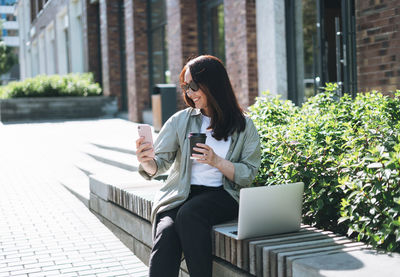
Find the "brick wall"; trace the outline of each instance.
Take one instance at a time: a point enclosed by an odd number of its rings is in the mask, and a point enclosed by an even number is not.
[[[226,66],[235,92],[238,98],[239,103],[245,108],[254,103],[254,98],[258,95],[257,76],[257,60],[256,37],[255,0],[238,1],[232,0],[224,0],[225,27]]]
[[[356,35],[357,51],[358,91],[369,91],[373,89],[379,90],[386,94],[388,94],[400,88],[400,0],[356,0],[356,20],[357,30]]]
[[[248,105],[252,105],[255,101],[255,99],[258,95],[258,79],[257,56],[257,43],[256,20],[256,7],[255,0],[247,0],[246,3],[246,18],[247,26],[246,24],[247,44],[247,60],[249,68],[248,71]]]
[[[119,100],[119,106],[121,109],[121,79],[120,50],[120,35],[118,16],[118,1],[110,0],[100,0],[100,22],[101,44],[102,70],[103,92],[104,96],[111,96],[109,95],[117,96]]]
[[[99,18],[99,4],[90,4],[91,0],[87,0],[84,7],[83,16],[84,20],[83,23],[83,27],[84,47],[86,63],[86,68],[88,68],[88,71],[93,73],[95,81],[101,83],[101,59],[100,54],[101,50],[99,47],[99,43],[100,35],[98,26]]]
[[[179,110],[186,107],[182,97],[182,93],[179,84],[179,75],[183,67],[191,56],[197,56],[199,51],[198,49],[197,24],[197,12],[196,1],[171,0],[166,1],[167,17],[167,32],[168,54],[168,64],[171,75],[171,83],[178,85],[177,86],[177,106]]]
[[[146,0],[125,0],[125,31],[126,49],[127,83],[128,103],[129,119],[136,122],[142,122],[142,111],[150,105],[149,101],[150,97],[148,71],[148,56],[147,31],[146,10],[147,4]]]

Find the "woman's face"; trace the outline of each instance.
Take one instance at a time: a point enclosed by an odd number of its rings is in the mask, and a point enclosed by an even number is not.
[[[197,91],[193,91],[193,90],[189,88],[187,92],[187,96],[194,102],[196,108],[199,109],[203,110],[206,116],[209,116],[208,106],[207,102],[207,98],[204,92],[203,92],[200,87]],[[192,77],[189,69],[185,70],[184,80],[187,84],[188,83],[192,80]]]

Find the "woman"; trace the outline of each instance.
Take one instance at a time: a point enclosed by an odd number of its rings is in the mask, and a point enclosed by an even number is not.
[[[172,165],[173,167],[164,186],[156,196],[152,213],[154,247],[150,256],[149,276],[178,277],[182,251],[191,277],[212,277],[212,251],[211,226],[236,218],[238,213],[239,188],[250,185],[257,173],[260,163],[260,146],[258,133],[250,118],[246,117],[238,104],[225,68],[219,59],[205,54],[189,61],[184,67],[180,75],[180,79],[184,100],[190,107],[173,115],[164,125],[152,149],[140,138],[136,141],[137,157],[140,163],[139,173],[147,179],[151,179],[164,172]],[[190,146],[188,136],[191,132],[207,134],[206,144],[197,144],[194,150],[201,153],[190,156]]]

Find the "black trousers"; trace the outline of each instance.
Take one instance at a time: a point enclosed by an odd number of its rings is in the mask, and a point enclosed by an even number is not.
[[[202,186],[191,186],[191,191],[189,196],[185,203],[178,207],[158,214],[156,218],[156,230],[153,248],[151,253],[149,267],[149,277],[177,277],[179,273],[179,269],[181,261],[182,251],[183,251],[188,269],[191,277],[212,277],[212,246],[211,229],[213,225],[236,218],[238,214],[238,203],[221,187],[217,188],[213,188]]]

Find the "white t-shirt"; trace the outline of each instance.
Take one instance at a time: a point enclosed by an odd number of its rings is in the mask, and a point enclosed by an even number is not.
[[[200,185],[213,187],[217,187],[222,185],[222,173],[216,168],[206,164],[202,164],[193,159],[191,177],[191,185]],[[229,148],[231,140],[231,136],[228,137],[227,142],[223,139],[219,141],[212,137],[212,130],[205,130],[210,124],[211,118],[206,116],[202,115],[203,118],[200,133],[206,133],[206,144],[212,148],[216,155],[225,158]]]

